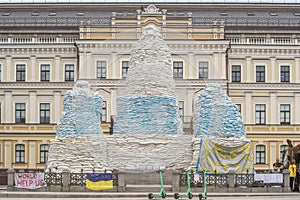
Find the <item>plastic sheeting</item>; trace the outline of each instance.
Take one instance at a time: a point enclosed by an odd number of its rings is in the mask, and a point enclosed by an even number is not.
[[[133,134],[137,133],[142,134],[182,134],[182,123],[177,111],[177,101],[175,97],[157,96],[140,96],[136,97],[118,97],[117,102],[118,107],[117,110],[118,114],[115,119],[114,128],[114,134],[121,134],[128,133]]]
[[[240,112],[237,106],[231,102],[229,98],[223,89],[219,85],[215,84],[209,84],[199,93],[198,98],[196,105],[194,119],[194,128],[196,137],[214,137],[237,138],[245,138],[246,136],[243,123]]]
[[[73,90],[70,90],[66,93],[63,104],[63,111],[61,120],[59,121],[56,136],[57,139],[65,137],[69,135],[74,135],[79,136],[89,134],[99,134],[103,132],[100,126],[100,119],[101,105],[102,99],[98,96],[94,96],[89,87],[88,83],[84,81],[78,81],[75,86]]]
[[[196,169],[198,172],[203,171],[221,173],[227,173],[232,170],[236,173],[254,173],[254,168],[252,152],[251,144],[250,140],[244,139],[232,139],[202,138],[199,140],[195,140],[194,147],[195,152],[199,151]]]

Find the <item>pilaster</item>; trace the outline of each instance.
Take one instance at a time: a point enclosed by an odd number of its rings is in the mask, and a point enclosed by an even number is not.
[[[276,102],[277,98],[275,97],[277,97],[276,93],[272,92],[270,95],[270,100],[271,98],[270,105],[270,112],[271,110],[270,119],[270,124],[277,124],[277,109],[278,111],[276,104],[277,106]]]
[[[7,82],[11,82],[15,81],[12,79],[14,79],[13,77],[14,67],[12,63],[12,59],[11,55],[7,55],[6,58],[6,68],[7,69],[2,71],[4,72],[6,71],[6,80]]]
[[[219,70],[219,54],[220,53],[216,52],[212,55],[214,55],[214,71],[213,78],[215,79],[219,79],[220,75],[221,77],[220,73],[221,73]]]
[[[271,76],[271,83],[275,83],[276,81],[276,70],[277,72],[276,65],[276,58],[275,57],[271,57],[270,59],[271,63],[270,66],[271,64],[271,70],[270,68]]]
[[[38,104],[37,106],[37,100],[36,100],[37,98],[36,91],[29,91],[29,108],[30,112],[29,113],[28,111],[29,115],[28,123],[38,123],[39,121],[36,116]]]
[[[30,76],[31,76],[29,80],[27,81],[34,82],[38,81],[38,78],[36,76],[36,69],[38,69],[38,66],[36,66],[37,64],[36,56],[35,55],[31,55],[30,60],[30,68],[31,72]]]
[[[57,82],[61,81],[62,79],[60,76],[60,72],[63,71],[60,66],[61,64],[60,56],[58,55],[56,55],[55,58],[55,67],[53,68],[53,72],[52,72],[54,76],[54,81]]]
[[[36,141],[32,141],[34,140],[30,141],[29,142],[29,156],[28,160],[29,168],[33,169],[36,168],[36,162],[37,164],[36,157]]]
[[[111,78],[113,79],[117,79],[116,72],[117,74],[117,54],[116,52],[112,52],[111,57],[112,66],[111,64],[112,67],[111,72]]]
[[[247,83],[251,82],[251,73],[253,73],[253,69],[251,67],[251,59],[252,61],[251,57],[247,56],[249,57],[246,57],[246,71],[245,69],[246,75],[246,81]]]
[[[300,109],[300,93],[295,93],[295,101],[294,105],[295,107],[294,111],[296,112],[292,112],[292,114],[294,118],[295,121],[293,122],[296,124],[300,124],[300,116],[297,111],[299,111]]]
[[[13,150],[12,145],[12,141],[10,140],[4,140],[4,155],[3,168],[11,168],[12,166],[12,157],[13,153],[12,152]]]
[[[59,121],[61,113],[61,108],[60,110],[61,104],[61,100],[60,102],[61,96],[61,95],[60,91],[54,91],[54,111],[52,121],[53,119],[53,123],[57,123]]]
[[[246,110],[245,108],[246,115],[245,124],[252,124],[253,122],[252,115],[253,109],[252,104],[251,97],[252,99],[252,94],[251,92],[247,92],[245,93],[246,99],[245,97],[246,103],[245,101]]]
[[[300,57],[296,57],[295,60],[295,83],[300,83]]]
[[[10,91],[5,91],[4,94],[5,92],[4,101],[4,117],[3,122],[6,123],[13,123],[13,114],[12,116],[13,110],[13,105],[12,92]]]
[[[270,154],[269,163],[269,168],[272,169],[272,164],[275,162],[277,157],[275,156],[277,156],[276,153],[277,152],[276,145],[276,141],[270,141],[270,151],[268,152],[270,152],[269,156]]]

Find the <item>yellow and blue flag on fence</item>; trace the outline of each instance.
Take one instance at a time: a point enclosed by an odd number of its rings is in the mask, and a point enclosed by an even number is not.
[[[113,184],[112,173],[101,173],[95,174],[91,173],[87,173],[86,176],[86,188],[92,190],[102,190],[111,189],[113,188]]]

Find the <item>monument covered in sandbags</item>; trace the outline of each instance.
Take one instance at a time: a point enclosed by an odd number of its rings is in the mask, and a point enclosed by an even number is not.
[[[125,85],[125,95],[117,98],[117,115],[115,119],[114,130],[114,134],[133,134],[137,133],[141,134],[182,134],[182,123],[178,113],[178,104],[175,95],[175,85],[173,77],[172,64],[170,51],[159,30],[153,25],[147,25],[144,30],[140,40],[132,47],[131,58]]]
[[[194,129],[196,137],[193,142],[194,152],[193,161],[191,166],[198,171],[205,171],[221,173],[227,173],[231,170],[240,173],[254,173],[254,167],[251,142],[246,136],[242,119],[240,112],[237,106],[233,104],[226,93],[219,84],[207,84],[205,88],[199,93],[195,108],[194,119]]]

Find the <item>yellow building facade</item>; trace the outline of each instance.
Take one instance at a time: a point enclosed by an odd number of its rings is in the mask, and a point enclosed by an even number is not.
[[[250,4],[246,4],[178,3],[135,4],[125,3],[65,3],[15,4],[3,3],[0,9],[0,67],[1,71],[0,94],[1,115],[0,134],[0,168],[44,168],[50,140],[55,138],[55,132],[62,113],[64,94],[73,87],[75,80],[87,80],[94,91],[103,98],[103,105],[101,118],[104,134],[113,134],[113,118],[116,114],[116,99],[124,93],[123,89],[131,53],[131,47],[140,37],[145,25],[155,24],[160,30],[171,51],[173,63],[173,70],[180,115],[183,120],[185,134],[192,134],[192,119],[197,96],[207,83],[220,83],[227,92],[233,102],[239,106],[244,121],[247,137],[251,139],[256,169],[269,169],[287,146],[286,140],[291,139],[296,144],[300,142],[300,117],[297,112],[300,106],[300,34],[298,30],[300,25],[300,4]]]

